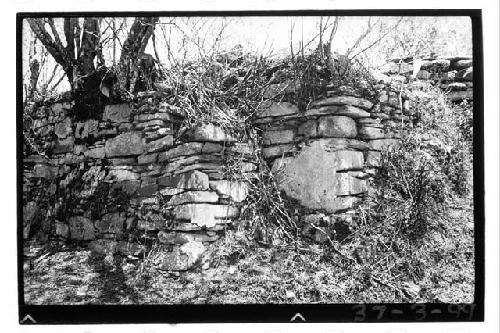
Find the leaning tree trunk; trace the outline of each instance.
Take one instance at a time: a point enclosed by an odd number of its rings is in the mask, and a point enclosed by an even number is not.
[[[80,90],[85,88],[85,79],[96,72],[94,61],[95,57],[99,55],[100,50],[99,31],[99,18],[84,18],[83,25],[83,35],[77,18],[64,18],[63,28],[66,42],[66,47],[62,44],[61,39],[54,22],[53,18],[31,18],[27,21],[35,35],[41,42],[54,59],[63,69],[73,90]],[[47,24],[50,29],[51,33],[50,35],[47,29]],[[82,36],[80,41],[80,35]]]
[[[139,67],[140,56],[144,51],[154,31],[155,26],[159,19],[158,17],[140,17],[135,19],[122,48],[118,69],[118,80],[120,88],[125,91],[134,92],[140,75],[140,65]]]
[[[145,49],[159,19],[158,17],[147,17],[135,18],[134,22],[123,45],[115,79],[107,70],[102,56],[100,36],[100,19],[87,17],[82,19],[78,18],[64,18],[63,23],[64,36],[66,47],[62,42],[53,18],[33,18],[27,19],[30,26],[34,33],[54,59],[63,69],[74,93],[86,99],[83,104],[90,103],[91,96],[100,98],[105,96],[110,98],[110,91],[114,91],[113,86],[117,79],[122,91],[133,92],[139,88],[138,81],[141,75],[140,62]]]

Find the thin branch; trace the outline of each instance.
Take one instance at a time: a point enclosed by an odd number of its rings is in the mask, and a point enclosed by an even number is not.
[[[349,59],[352,59],[356,57],[369,49],[375,45],[388,35],[391,31],[395,30],[397,27],[401,22],[403,18],[400,18],[396,24],[391,28],[387,30],[384,34],[368,46],[357,53],[352,57]]]

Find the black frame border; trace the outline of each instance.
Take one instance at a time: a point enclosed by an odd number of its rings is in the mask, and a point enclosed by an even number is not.
[[[478,322],[484,321],[484,294],[485,290],[484,249],[485,236],[484,173],[484,97],[482,11],[478,9],[383,9],[379,10],[283,10],[261,11],[161,11],[111,12],[25,12],[16,14],[16,96],[17,100],[16,107],[17,229],[18,299],[19,324],[32,324],[34,319],[36,324],[98,324],[193,323],[277,323],[290,322],[295,317],[294,323],[304,322],[297,314],[299,314],[308,322],[324,323],[329,322],[457,322],[469,321]],[[214,305],[27,305],[24,301],[23,243],[23,200],[22,111],[22,19],[33,17],[80,17],[85,16],[112,17],[153,16],[161,16],[350,16],[470,16],[472,25],[473,47],[474,88],[473,111],[473,156],[475,264],[475,281],[474,304],[422,303],[416,304],[398,303],[342,304],[236,304]]]

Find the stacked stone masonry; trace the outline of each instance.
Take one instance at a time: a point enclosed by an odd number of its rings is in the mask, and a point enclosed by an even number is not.
[[[377,75],[377,95],[369,100],[347,89],[327,91],[326,96],[313,102],[303,111],[290,102],[266,101],[252,122],[260,137],[260,145],[232,135],[215,123],[203,123],[186,130],[183,125],[186,116],[182,110],[167,103],[155,92],[143,94],[132,102],[105,106],[101,119],[78,120],[72,112],[73,102],[61,100],[36,107],[32,121],[24,125],[33,130],[34,146],[47,153],[25,156],[23,195],[24,238],[35,235],[45,242],[49,236],[62,242],[73,241],[86,243],[95,252],[139,256],[147,251],[150,244],[159,243],[167,249],[159,260],[163,269],[173,271],[189,269],[205,255],[208,246],[219,239],[228,225],[237,222],[248,195],[249,187],[247,181],[257,169],[256,152],[260,151],[279,181],[279,186],[287,196],[297,202],[304,235],[325,243],[327,235],[310,226],[331,226],[340,221],[348,222],[356,207],[369,192],[369,181],[379,165],[382,150],[390,148],[397,149],[399,139],[412,125],[410,102],[401,87],[410,82],[429,81],[445,90],[452,102],[472,98],[472,59],[465,57],[399,59],[389,62]],[[29,229],[37,218],[41,230]]]
[[[181,111],[163,102],[154,101],[152,97],[144,97],[136,102],[106,106],[101,119],[77,120],[71,114],[73,104],[69,101],[45,105],[38,108],[32,126],[36,140],[46,155],[32,155],[24,157],[24,236],[28,237],[32,220],[37,216],[43,216],[41,237],[86,242],[90,248],[98,252],[138,256],[145,252],[147,242],[157,241],[171,249],[163,258],[163,269],[184,270],[192,266],[204,251],[206,245],[218,239],[227,224],[238,217],[241,206],[247,195],[247,184],[242,180],[226,177],[225,160],[232,158],[241,161],[242,175],[253,172],[256,167],[248,158],[251,146],[237,141],[219,126],[206,123],[184,132],[181,127],[184,116]],[[50,202],[40,206],[35,199],[38,192],[43,194]],[[123,202],[108,206],[121,195]],[[103,187],[109,190],[100,197]]]
[[[297,201],[301,208],[301,220],[304,234],[320,242],[326,241],[324,231],[340,220],[344,221],[352,216],[353,210],[368,192],[368,181],[375,173],[380,161],[381,150],[391,147],[397,147],[403,125],[409,119],[400,105],[406,105],[399,95],[382,84],[381,89],[380,100],[373,102],[358,96],[347,95],[339,96],[329,93],[329,97],[314,102],[309,109],[302,111],[295,105],[285,102],[273,102],[260,114],[254,123],[262,133],[262,151],[265,158],[278,178],[278,183],[287,196]],[[327,227],[321,231],[311,227],[311,225]]]
[[[413,80],[426,81],[431,82],[445,91],[450,101],[455,102],[459,102],[473,99],[473,61],[471,57],[467,56],[445,56],[441,57],[435,56],[431,56],[420,59],[406,58],[393,59],[380,68],[381,73],[377,78],[384,82],[395,81],[407,83]]]

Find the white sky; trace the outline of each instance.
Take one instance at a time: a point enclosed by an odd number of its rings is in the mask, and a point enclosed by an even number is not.
[[[197,45],[204,43],[202,49],[210,50],[218,36],[221,26],[227,25],[219,39],[221,49],[229,49],[239,44],[249,51],[278,57],[290,55],[290,38],[295,52],[299,47],[299,41],[308,42],[318,34],[320,17],[315,16],[299,17],[268,17],[264,16],[256,17],[247,16],[245,17],[183,17],[174,18],[176,28],[171,24],[172,18],[162,17],[155,31],[158,52],[161,61],[167,63],[167,50],[165,40],[169,40],[171,49],[175,57],[179,58],[185,55],[189,58],[195,58],[199,53]],[[435,29],[440,42],[440,46],[447,54],[466,53],[471,53],[472,48],[471,33],[471,23],[469,17],[419,17],[415,20],[417,29],[423,30]],[[334,48],[341,54],[355,43],[358,37],[366,28],[368,17],[362,17],[350,16],[341,18],[338,29],[333,42]],[[383,44],[374,46],[367,55],[372,65],[377,66],[385,62]],[[23,68],[26,73],[29,42],[31,35],[27,21],[24,25],[23,52]],[[393,26],[400,17],[372,17],[372,23],[377,21],[388,26]],[[50,58],[49,66],[42,72],[41,80],[47,79],[50,75],[55,62]],[[361,47],[368,45],[381,35],[376,32],[368,36]],[[107,64],[112,63],[111,46],[104,49],[104,54]],[[126,37],[126,33],[134,18],[129,18],[123,33],[119,38],[123,41]],[[62,20],[56,19],[62,37]],[[146,52],[153,54],[151,39]],[[65,79],[61,89],[66,90],[70,88]],[[401,24],[398,29],[409,30],[408,26]],[[311,43],[312,48],[318,46],[318,39]],[[188,44],[181,47],[183,39],[188,39]],[[115,57],[119,58],[119,46]],[[324,38],[328,38],[328,29]],[[323,21],[327,20],[326,16]]]

